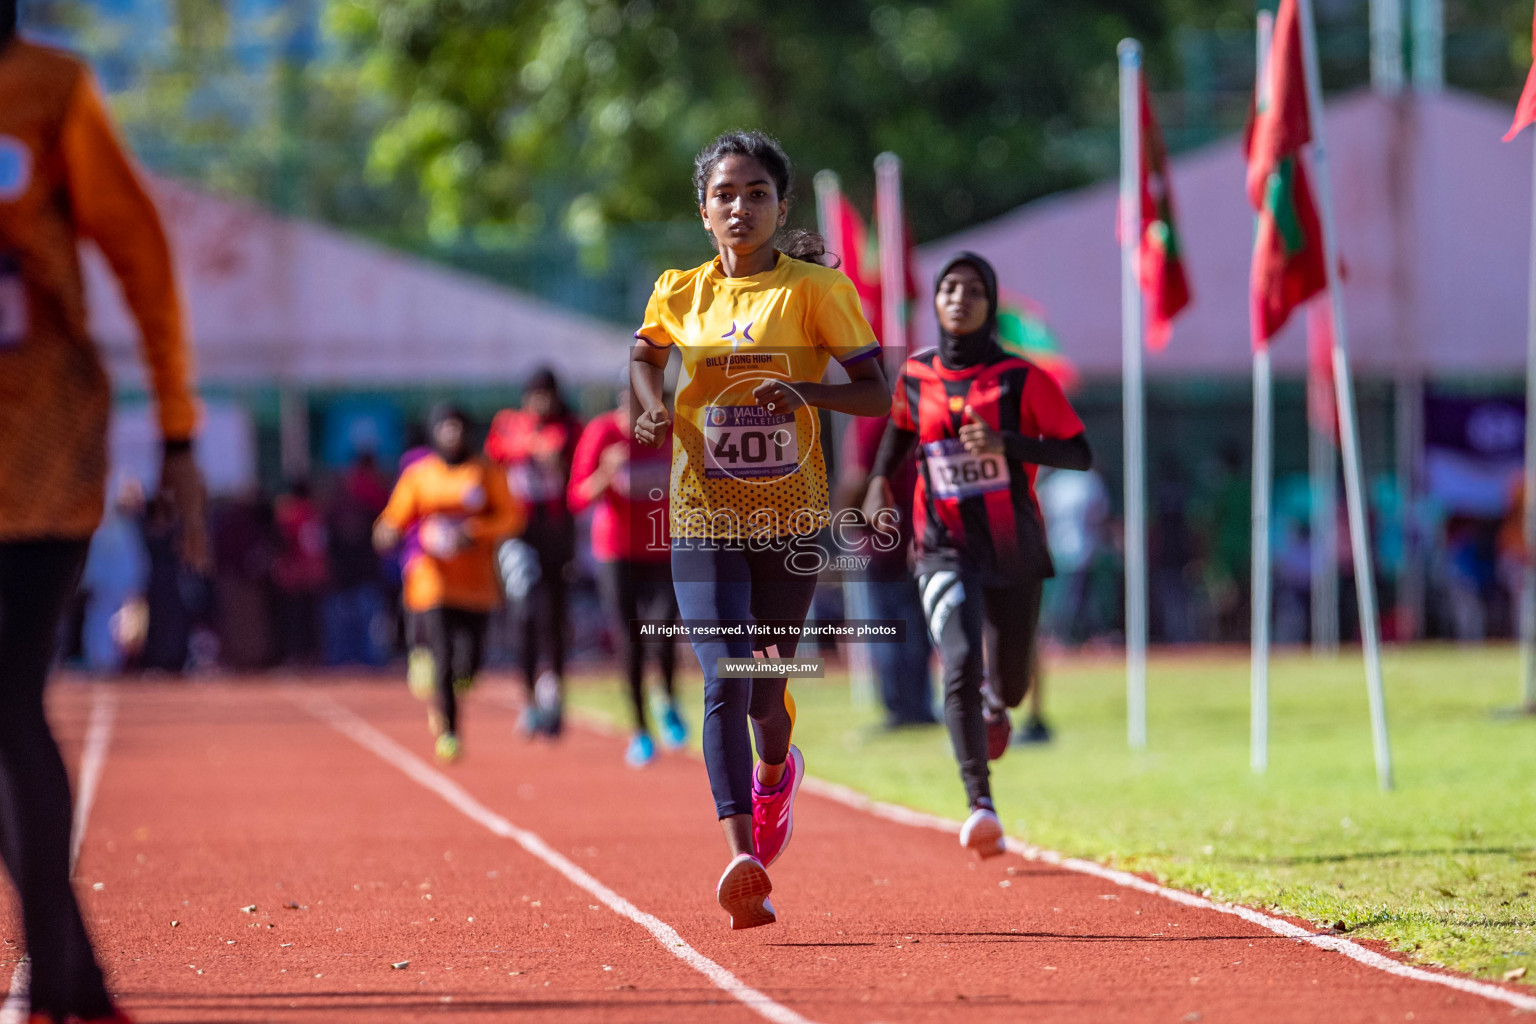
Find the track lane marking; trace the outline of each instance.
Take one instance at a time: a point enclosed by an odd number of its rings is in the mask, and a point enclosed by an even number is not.
[[[1021,857],[1099,878],[1116,885],[1154,895],[1194,909],[1209,910],[1243,919],[1272,933],[1348,957],[1362,965],[1401,978],[1434,984],[1502,1003],[1527,1012],[1536,1012],[1536,998],[1488,983],[1447,974],[1442,974],[1405,964],[1339,936],[1318,933],[1248,907],[1216,901],[1154,883],[1137,875],[1005,837],[1006,848]],[[877,801],[852,788],[807,775],[803,788],[851,809],[906,826],[958,834],[962,822],[899,805]],[[621,731],[605,716],[578,710],[566,718],[586,730],[605,737],[623,736]],[[521,701],[509,690],[495,687],[487,692],[495,702],[509,708],[521,708]]]
[[[1079,858],[1074,858],[1005,836],[1006,849],[1026,859],[1097,877],[1113,884],[1160,897],[1188,907],[1235,916],[1281,936],[1343,955],[1361,964],[1398,977],[1444,986],[1461,992],[1510,1005],[1519,1010],[1536,1012],[1536,998],[1481,981],[1438,973],[1407,965],[1336,935],[1320,934],[1248,907],[1216,901],[1154,883],[1136,875]],[[839,804],[901,825],[958,834],[962,823],[898,805],[876,801],[847,786],[807,776],[802,788]]]
[[[70,856],[70,867],[72,876],[79,857],[80,850],[102,777],[111,740],[117,704],[117,693],[105,686],[93,686],[94,700],[81,763],[80,780],[73,814]]]
[[[115,691],[99,684],[92,687],[93,702],[81,764],[78,789],[73,810],[70,855],[70,873],[72,877],[104,769],[115,717],[117,698]],[[14,969],[6,999],[0,1006],[0,1024],[23,1024],[29,1013],[30,960],[24,957]]]
[[[644,928],[663,948],[706,977],[716,987],[774,1024],[811,1024],[815,1023],[748,985],[689,945],[674,928],[630,902],[555,850],[540,835],[519,827],[488,808],[457,784],[353,712],[326,696],[291,694],[291,698],[316,717],[371,752],[497,836],[511,840],[618,914]]]

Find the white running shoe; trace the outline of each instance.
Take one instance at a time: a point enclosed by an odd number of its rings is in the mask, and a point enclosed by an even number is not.
[[[959,840],[962,847],[972,850],[981,858],[987,858],[1005,853],[1003,826],[994,811],[986,806],[979,806],[974,809],[961,828]]]
[[[717,901],[730,914],[732,929],[739,930],[776,923],[776,913],[768,897],[772,890],[772,884],[762,863],[753,855],[741,854],[732,860],[717,884]]]

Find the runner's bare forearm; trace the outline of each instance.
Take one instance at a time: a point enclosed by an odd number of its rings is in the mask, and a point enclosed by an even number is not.
[[[647,411],[664,407],[664,382],[665,366],[670,353],[667,349],[657,348],[641,341],[632,350],[630,371],[631,375],[631,389],[640,408]]]
[[[917,433],[888,424],[882,437],[870,476],[889,478],[910,453],[917,438]]]

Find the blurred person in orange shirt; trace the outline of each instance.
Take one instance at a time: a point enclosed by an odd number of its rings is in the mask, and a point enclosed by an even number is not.
[[[29,957],[32,1024],[128,1020],[109,998],[70,883],[71,799],[66,771],[44,714],[43,693],[62,617],[104,509],[111,386],[88,331],[78,246],[82,239],[94,240],[114,270],[141,331],[141,352],[154,395],[164,446],[161,492],[179,511],[181,555],[198,571],[207,568],[203,486],[191,454],[197,415],[191,388],[190,356],[169,247],[155,207],[119,140],[90,71],[72,56],[16,38],[16,0],[0,0],[0,837],[0,852],[19,895]]]
[[[576,526],[566,496],[582,424],[564,404],[554,372],[542,367],[525,381],[522,409],[506,409],[494,416],[484,452],[505,469],[510,492],[527,506],[528,520],[524,535],[500,555],[516,617],[523,679],[528,697],[521,728],[526,735],[558,736],[561,732],[567,621],[568,577],[575,554]],[[540,674],[541,652],[548,667]]]
[[[374,544],[381,552],[395,548],[414,527],[418,541],[403,567],[404,602],[407,612],[417,617],[432,656],[432,692],[415,694],[435,699],[428,721],[436,738],[435,752],[442,762],[456,761],[461,752],[457,695],[469,689],[480,667],[489,612],[501,603],[501,591],[494,558],[498,543],[522,530],[527,519],[523,504],[511,495],[502,471],[488,460],[472,454],[468,441],[470,423],[466,413],[448,403],[435,408],[430,416],[432,453],[406,467],[374,529]]]

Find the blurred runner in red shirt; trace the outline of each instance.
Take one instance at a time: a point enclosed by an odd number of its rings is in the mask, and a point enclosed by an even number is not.
[[[562,400],[555,375],[547,368],[535,371],[525,383],[522,409],[503,411],[494,417],[485,446],[486,454],[505,469],[510,491],[527,509],[527,526],[522,538],[506,542],[500,554],[501,567],[514,608],[521,649],[522,674],[529,700],[521,722],[524,733],[559,736],[562,726],[563,679],[566,651],[568,573],[575,553],[575,520],[566,502],[572,463],[581,426]],[[540,673],[541,660],[548,666]]]
[[[568,503],[574,514],[594,506],[591,528],[592,552],[598,564],[598,581],[621,663],[626,667],[635,729],[625,760],[634,768],[651,763],[656,753],[648,719],[643,678],[645,646],[634,637],[631,620],[675,621],[678,611],[670,567],[669,486],[672,455],[670,442],[657,449],[639,444],[633,437],[633,404],[625,365],[616,410],[593,419],[583,431],[575,453]],[[669,749],[678,749],[687,739],[687,729],[678,709],[674,692],[675,646],[671,639],[653,643],[666,701],[662,716],[661,742]]]

